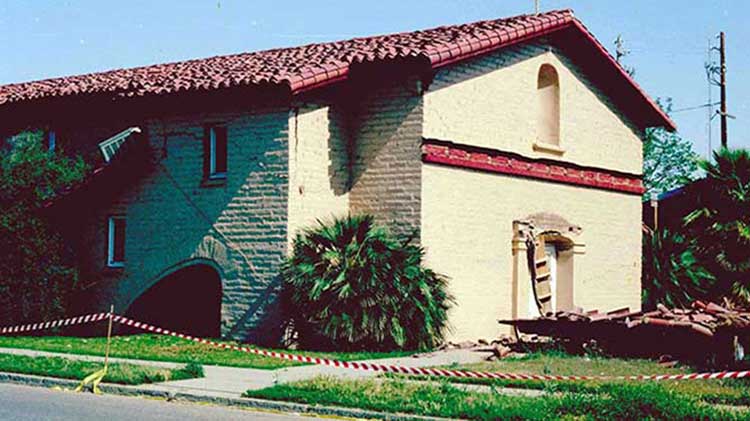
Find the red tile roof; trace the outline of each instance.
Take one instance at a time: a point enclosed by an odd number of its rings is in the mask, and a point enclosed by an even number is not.
[[[352,64],[384,61],[400,58],[424,58],[435,68],[567,28],[575,28],[588,37],[658,116],[648,122],[674,129],[673,123],[641,90],[576,18],[569,9],[533,15],[528,15],[450,26],[444,26],[426,30],[286,48],[139,67],[0,86],[0,106],[37,99],[102,93],[125,97],[173,93],[265,84],[286,84],[293,94],[345,79]]]

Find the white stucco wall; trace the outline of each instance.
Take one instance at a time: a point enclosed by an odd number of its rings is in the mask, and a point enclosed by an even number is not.
[[[336,109],[328,105],[309,104],[293,109],[289,116],[289,186],[288,231],[290,245],[299,230],[314,225],[318,219],[325,220],[337,216],[347,215],[349,208],[349,195],[346,187],[348,180],[347,144]]]
[[[451,277],[450,287],[458,301],[449,318],[455,330],[449,338],[456,340],[491,339],[510,330],[497,324],[497,319],[527,316],[529,279],[519,276],[519,285],[513,286],[513,222],[541,212],[555,214],[582,228],[586,253],[574,257],[574,304],[587,309],[640,308],[641,234],[641,199],[635,195],[428,164],[422,164],[422,245],[426,247],[428,264],[437,271]],[[573,63],[543,45],[532,44],[509,49],[440,70],[424,97],[424,137],[519,154],[529,159],[542,158],[634,174],[642,173],[642,145],[639,132],[585,77]],[[560,80],[560,144],[563,154],[535,150],[537,70],[545,63],[554,65]]]

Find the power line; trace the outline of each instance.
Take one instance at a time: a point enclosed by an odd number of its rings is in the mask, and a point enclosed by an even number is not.
[[[715,102],[713,103],[708,103],[695,106],[676,109],[669,110],[670,113],[674,113],[688,111],[696,110],[709,107],[712,107],[720,104],[720,102]]]

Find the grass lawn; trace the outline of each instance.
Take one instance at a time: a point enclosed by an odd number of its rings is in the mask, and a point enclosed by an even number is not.
[[[444,417],[482,420],[515,419],[545,420],[568,419],[584,420],[641,419],[731,420],[748,419],[750,412],[718,410],[687,395],[676,393],[656,384],[633,384],[621,385],[603,394],[561,393],[539,397],[509,396],[496,393],[471,392],[458,389],[449,383],[417,383],[394,379],[349,381],[329,378],[318,378],[311,380],[279,385],[265,389],[245,392],[245,397],[290,401],[312,404],[346,406],[388,412],[399,412]]]
[[[538,374],[581,375],[606,375],[675,374],[694,372],[692,368],[684,366],[672,367],[664,367],[651,360],[576,356],[555,352],[533,353],[520,357],[503,359],[498,361],[461,365],[455,365],[445,368],[479,371]],[[750,406],[750,379],[730,379],[728,380],[691,380],[650,382],[657,383],[667,390],[686,395],[711,403]],[[547,382],[535,381],[483,379],[449,378],[448,382],[480,384],[529,389],[542,389],[550,391],[573,392],[608,393],[611,389],[628,382],[584,381],[551,381]],[[399,375],[386,375],[391,378]]]
[[[88,375],[102,368],[104,364],[97,362],[79,361],[56,357],[35,357],[5,354],[0,354],[0,371],[5,372],[45,376],[70,379],[81,380]],[[108,371],[103,380],[104,382],[131,385],[195,378],[204,376],[200,366],[190,365],[180,369],[173,369],[116,363],[109,364]]]
[[[118,336],[112,338],[111,356],[115,357],[148,360],[180,362],[194,362],[207,365],[216,365],[266,369],[274,369],[299,365],[300,363],[218,348],[170,336],[142,334],[144,335]],[[103,356],[105,351],[106,338],[45,337],[0,336],[0,347],[19,348],[66,353]],[[359,352],[351,353],[328,353],[297,351],[289,351],[290,353],[337,359],[347,361],[405,356],[412,353],[406,352],[378,353]]]

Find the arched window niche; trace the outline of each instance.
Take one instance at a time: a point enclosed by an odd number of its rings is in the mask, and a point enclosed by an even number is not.
[[[551,64],[544,63],[539,69],[537,77],[536,102],[536,137],[534,145],[535,149],[550,152],[562,153],[562,149],[560,145],[560,86],[558,72]]]

